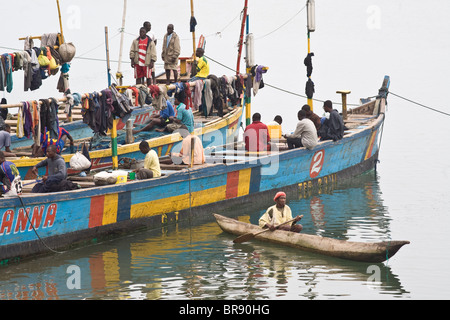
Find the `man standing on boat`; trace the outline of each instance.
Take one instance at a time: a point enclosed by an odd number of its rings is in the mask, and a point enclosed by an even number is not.
[[[298,117],[299,121],[293,134],[286,134],[284,135],[287,140],[288,148],[291,149],[295,148],[304,147],[311,150],[318,144],[318,140],[317,131],[312,121],[306,117],[306,113],[303,109],[298,112]]]
[[[262,228],[267,228],[273,231],[277,229],[279,230],[297,232],[301,232],[303,228],[302,224],[297,224],[298,220],[299,222],[302,217],[297,215],[292,224],[287,224],[280,226],[279,225],[293,219],[292,214],[290,207],[286,203],[286,194],[283,192],[279,192],[275,195],[274,200],[276,204],[268,208],[266,212],[263,214],[259,220],[259,226]]]
[[[157,42],[157,40],[153,32],[151,32],[151,24],[148,20],[143,23],[143,27],[146,29],[147,33],[147,34],[154,43],[156,48]],[[147,85],[156,84],[155,75],[155,71],[153,67],[151,70],[151,75],[152,75],[151,79],[147,79]]]
[[[245,128],[244,135],[245,147],[246,151],[271,151],[270,142],[270,136],[268,128],[265,124],[261,122],[261,115],[258,113],[254,113],[252,117],[252,123]]]
[[[147,141],[143,140],[139,146],[141,153],[145,154],[144,167],[139,169],[135,170],[137,179],[141,180],[159,177],[161,176],[161,171],[160,167],[159,158],[157,154],[154,150],[150,148]]]
[[[324,111],[330,114],[329,119],[324,119],[324,120],[319,131],[320,136],[322,141],[327,140],[331,140],[335,141],[339,140],[343,138],[344,129],[345,129],[344,123],[342,118],[337,110],[332,108],[332,101],[328,100],[324,102],[323,107]]]
[[[171,71],[173,71],[175,84],[178,80],[178,58],[180,54],[180,40],[178,36],[174,31],[174,27],[172,23],[167,26],[167,32],[164,37],[163,41],[161,58],[164,62],[164,67],[166,75],[166,84],[170,86],[170,79]]]
[[[144,27],[140,27],[140,35],[137,39],[133,40],[130,50],[130,54],[131,64],[135,71],[136,84],[145,84],[145,79],[147,79],[147,84],[151,83],[150,80],[152,76],[151,72],[157,59],[156,49],[155,44],[147,34],[146,35],[147,31]]]

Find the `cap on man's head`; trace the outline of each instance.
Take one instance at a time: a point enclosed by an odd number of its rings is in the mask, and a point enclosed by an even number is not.
[[[282,196],[286,197],[286,194],[284,192],[280,191],[281,192],[277,192],[274,198],[274,201],[277,201],[278,198]]]

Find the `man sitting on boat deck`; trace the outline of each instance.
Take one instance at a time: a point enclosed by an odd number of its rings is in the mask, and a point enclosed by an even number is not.
[[[136,174],[137,179],[141,180],[159,177],[161,176],[161,171],[160,167],[159,158],[157,154],[154,150],[150,148],[147,141],[143,140],[139,145],[139,150],[140,148],[141,153],[145,154],[144,167],[133,171],[137,173]]]
[[[78,186],[67,179],[67,170],[66,165],[64,160],[57,152],[57,146],[51,143],[46,149],[47,159],[43,160],[37,164],[32,168],[32,172],[38,176],[38,168],[47,167],[48,176],[42,176],[42,182],[38,182],[32,189],[31,193],[46,193],[70,190],[78,189]]]
[[[201,79],[205,79],[208,77],[209,73],[209,64],[208,60],[204,57],[204,49],[202,48],[197,48],[196,51],[196,57],[194,65],[196,73],[194,77],[193,77],[188,81],[193,81]]]
[[[300,224],[296,223],[302,218],[298,214],[292,224],[286,224],[280,227],[279,225],[283,223],[293,219],[292,214],[290,207],[286,203],[286,194],[283,192],[277,192],[274,198],[276,204],[268,208],[264,214],[260,217],[259,222],[259,226],[262,228],[268,228],[272,231],[277,230],[275,229],[286,231],[301,232],[304,227]]]
[[[306,118],[310,119],[313,123],[315,126],[317,130],[319,130],[321,126],[321,117],[320,117],[312,111],[310,106],[307,104],[306,104],[302,106],[302,111],[303,109],[306,113]]]
[[[153,127],[157,126],[164,129],[165,128],[167,124],[172,123],[172,120],[170,120],[170,117],[174,117],[175,115],[174,109],[172,105],[168,99],[166,102],[167,107],[165,109],[161,110],[159,114],[152,115],[150,118],[150,122],[142,128],[138,130],[133,130],[132,133],[135,134],[139,133],[142,131],[149,131],[153,129]]]
[[[299,121],[293,134],[286,134],[284,135],[287,140],[288,148],[290,149],[304,147],[311,150],[318,144],[318,140],[317,131],[313,123],[310,119],[306,118],[306,113],[303,109],[298,112],[298,117]]]
[[[166,131],[171,132],[181,128],[183,125],[186,126],[189,132],[194,132],[194,117],[193,113],[191,109],[185,105],[185,91],[180,91],[175,94],[174,98],[174,102],[176,106],[177,112],[177,116],[175,117],[173,116],[169,117],[170,123],[164,128],[159,129],[155,129],[155,131],[160,132]]]
[[[10,148],[11,144],[11,138],[10,133],[11,129],[9,124],[4,124],[3,128],[4,129],[0,131],[0,150],[5,149],[3,152],[5,157],[15,157],[16,155],[12,152]]]
[[[171,161],[175,164],[179,164],[183,163],[189,165],[191,162],[191,146],[194,141],[194,148],[193,165],[199,165],[205,163],[205,157],[204,150],[201,139],[197,135],[192,135],[185,129],[179,129],[178,131],[183,138],[182,145],[181,149],[179,153],[170,153]]]
[[[258,113],[254,113],[252,117],[252,123],[246,127],[244,131],[244,135],[245,147],[246,151],[271,151],[270,140],[270,136],[268,128],[265,124],[261,122],[261,115]]]
[[[15,196],[21,192],[21,188],[22,186],[20,178],[19,172],[15,164],[9,161],[6,161],[4,152],[0,150],[0,195],[4,195],[5,197],[10,196]]]
[[[336,141],[342,139],[345,128],[345,126],[342,118],[337,110],[332,108],[332,101],[328,100],[324,102],[323,107],[324,111],[330,114],[329,119],[323,119],[323,122],[319,131],[319,134],[321,138],[321,141],[327,140],[331,140]]]

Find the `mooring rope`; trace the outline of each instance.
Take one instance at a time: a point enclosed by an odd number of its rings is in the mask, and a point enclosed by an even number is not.
[[[404,100],[409,102],[415,104],[433,111],[436,112],[443,114],[447,116],[450,116],[450,114],[439,110],[435,108],[430,107],[420,103],[414,101],[389,91],[389,94],[393,95]]]
[[[64,251],[58,251],[53,249],[48,246],[45,242],[39,235],[36,229],[29,216],[24,203],[20,195],[18,195],[18,197],[21,203],[24,210],[26,216],[34,232],[39,240],[46,248],[55,253],[56,253],[60,254],[66,252]]]

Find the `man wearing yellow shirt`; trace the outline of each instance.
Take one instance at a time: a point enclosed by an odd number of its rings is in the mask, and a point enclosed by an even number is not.
[[[139,148],[142,153],[146,155],[144,161],[144,167],[139,169],[135,170],[137,179],[141,180],[144,179],[156,178],[161,176],[161,171],[160,167],[159,158],[157,154],[154,150],[150,148],[147,141],[144,140],[140,143]]]
[[[204,50],[201,48],[197,48],[196,51],[196,73],[194,77],[189,80],[193,81],[199,79],[205,79],[208,77],[209,73],[209,64],[208,60],[204,57]]]

